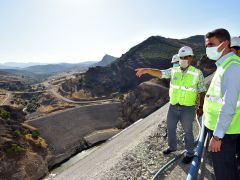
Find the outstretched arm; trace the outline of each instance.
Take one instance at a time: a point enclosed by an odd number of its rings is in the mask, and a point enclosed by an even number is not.
[[[136,72],[136,76],[140,77],[145,74],[148,74],[155,77],[161,78],[162,74],[160,70],[156,69],[148,68],[139,68],[135,69]]]

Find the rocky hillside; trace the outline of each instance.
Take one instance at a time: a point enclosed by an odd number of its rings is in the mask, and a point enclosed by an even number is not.
[[[210,60],[209,59],[206,55],[204,55],[197,61],[196,66],[198,68],[203,72],[204,76],[205,77],[213,73],[216,69],[216,61]]]
[[[199,59],[200,59],[205,52],[204,45],[204,37],[199,35],[197,36],[193,36],[186,39],[174,39],[166,38],[159,36],[153,36],[132,48],[126,53],[112,63],[108,66],[104,67],[95,67],[89,68],[84,77],[80,78],[77,84],[72,84],[71,87],[77,86],[77,89],[84,89],[91,92],[93,96],[97,96],[110,95],[115,92],[127,92],[127,91],[135,88],[139,84],[144,81],[151,79],[150,75],[142,78],[136,78],[134,70],[138,67],[149,67],[163,69],[169,68],[172,64],[170,62],[173,54],[176,54],[181,46],[187,45],[192,47],[196,56],[194,58],[194,64]]]
[[[161,107],[169,101],[168,91],[169,81],[167,80],[152,79],[152,80],[144,82],[137,86],[135,90],[128,93],[126,95],[122,103],[122,119],[123,123],[122,124],[123,128],[135,122],[135,121],[145,117]]]
[[[4,89],[12,91],[22,91],[29,87],[29,85],[30,85],[37,82],[37,80],[32,78],[28,76],[17,74],[19,75],[6,71],[8,70],[1,70],[0,73],[0,89]]]
[[[38,130],[30,129],[22,124],[24,120],[24,116],[21,110],[10,108],[12,107],[4,107],[0,109],[0,125],[1,129],[0,134],[0,175],[1,179],[39,179],[44,176],[48,171],[47,158],[48,153],[47,149],[47,145],[43,139],[39,135]]]

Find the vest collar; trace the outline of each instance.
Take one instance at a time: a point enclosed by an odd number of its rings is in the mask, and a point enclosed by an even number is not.
[[[223,61],[234,54],[233,52],[230,52],[228,53],[223,56],[215,63],[217,67],[219,67]]]
[[[192,69],[193,66],[189,65],[188,68],[183,71],[181,68],[179,68],[182,73],[186,73],[187,72],[191,69]]]

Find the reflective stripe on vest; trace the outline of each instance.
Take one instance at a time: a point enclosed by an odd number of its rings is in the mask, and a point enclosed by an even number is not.
[[[233,64],[239,65],[240,67],[240,57],[239,57],[234,54],[223,61],[217,69],[217,70],[213,78],[209,88],[205,97],[204,105],[203,110],[204,108],[204,123],[206,127],[212,130],[214,130],[218,121],[219,113],[224,103],[223,100],[222,92],[221,90],[222,78],[227,69]],[[240,132],[240,95],[239,95],[234,115],[233,115],[231,123],[226,132],[226,134],[239,134]]]
[[[170,83],[170,88],[178,89],[188,91],[196,92],[197,90],[194,88],[188,88],[183,86],[173,85]]]
[[[205,98],[206,100],[211,102],[215,102],[222,105],[224,104],[223,101],[223,99],[219,97],[213,97],[209,96],[209,97],[206,96]],[[236,107],[240,107],[240,100],[238,100],[236,106]]]
[[[199,70],[192,66],[190,66],[187,71],[183,76],[183,74],[180,68],[181,67],[173,68],[172,67],[171,74],[171,78],[169,94],[170,98],[170,104],[174,105],[179,103],[179,104],[187,106],[192,106],[196,104],[197,90],[199,78]]]

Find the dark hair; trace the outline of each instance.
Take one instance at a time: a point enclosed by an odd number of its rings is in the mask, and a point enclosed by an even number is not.
[[[231,37],[229,33],[226,29],[220,28],[221,29],[216,29],[212,31],[207,33],[205,36],[205,38],[208,38],[215,37],[221,42],[226,41],[224,40],[228,40],[230,42]]]
[[[236,50],[237,51],[239,51],[240,49],[240,47],[238,46],[232,46],[234,47],[230,47]]]

